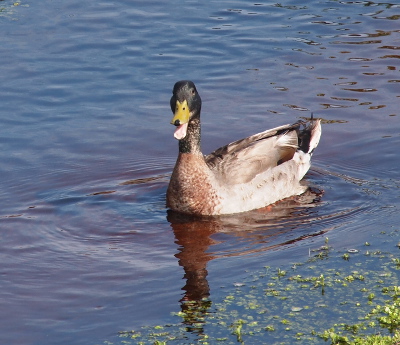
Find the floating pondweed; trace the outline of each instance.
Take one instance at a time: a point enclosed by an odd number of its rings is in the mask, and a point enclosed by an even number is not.
[[[212,292],[206,308],[199,309],[201,304],[191,303],[192,308],[184,308],[176,314],[176,323],[168,326],[146,327],[137,332],[133,331],[119,333],[124,340],[120,345],[141,344],[151,345],[165,343],[169,345],[196,344],[200,345],[217,344],[221,345],[275,343],[290,345],[298,341],[312,345],[324,344],[326,339],[330,344],[351,345],[391,345],[400,340],[400,288],[398,284],[398,269],[397,260],[390,255],[376,251],[368,256],[362,255],[352,256],[350,261],[342,261],[343,253],[339,253],[330,248],[322,261],[317,256],[319,252],[305,263],[291,268],[262,269],[259,273],[259,278],[255,280],[256,272],[234,284]],[[378,331],[383,332],[382,336],[370,335]]]

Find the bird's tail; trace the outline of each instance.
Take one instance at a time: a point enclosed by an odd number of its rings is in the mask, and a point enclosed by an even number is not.
[[[318,146],[321,135],[321,119],[314,119],[312,114],[311,116],[311,121],[307,122],[302,122],[304,128],[299,130],[298,134],[299,142],[299,149],[306,153],[312,154],[315,148]]]

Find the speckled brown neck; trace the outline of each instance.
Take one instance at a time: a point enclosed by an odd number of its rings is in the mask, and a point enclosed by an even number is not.
[[[196,118],[191,120],[188,125],[187,131],[187,135],[183,139],[179,141],[179,152],[182,153],[200,153],[201,151],[201,130],[200,119]]]

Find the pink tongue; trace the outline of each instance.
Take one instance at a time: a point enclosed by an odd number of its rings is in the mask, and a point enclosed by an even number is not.
[[[179,140],[183,139],[186,136],[188,123],[186,123],[179,126],[178,126],[174,133],[174,137]]]

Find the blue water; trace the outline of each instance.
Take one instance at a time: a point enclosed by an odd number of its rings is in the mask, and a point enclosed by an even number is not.
[[[17,1],[0,2],[0,180],[0,275],[0,344],[98,344],[117,335],[118,331],[167,322],[184,297],[213,296],[213,289],[232,282],[252,269],[307,259],[309,249],[323,244],[326,236],[336,248],[356,248],[368,241],[381,250],[393,250],[395,244],[380,240],[379,232],[398,230],[399,216],[400,75],[399,66],[400,33],[399,28],[400,5],[367,1],[264,2],[232,1],[204,2],[196,1]],[[323,120],[323,137],[313,157],[313,168],[305,178],[315,193],[277,205],[272,210],[201,221],[169,214],[165,208],[165,192],[177,153],[177,143],[173,136],[169,100],[174,82],[181,79],[193,79],[202,97],[203,152],[207,153],[220,146],[263,129],[293,122],[312,113]],[[201,276],[199,281],[188,281],[190,275]]]

